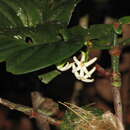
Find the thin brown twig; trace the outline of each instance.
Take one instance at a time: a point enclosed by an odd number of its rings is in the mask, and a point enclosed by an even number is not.
[[[98,72],[102,75],[106,77],[110,78],[112,74],[110,74],[112,73],[106,70],[98,64],[96,64],[96,68],[97,72]]]

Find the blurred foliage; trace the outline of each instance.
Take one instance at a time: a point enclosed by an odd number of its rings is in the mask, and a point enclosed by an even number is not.
[[[81,108],[75,105],[70,104],[66,104],[68,107],[69,108],[66,112],[64,118],[64,120],[61,126],[61,130],[76,130],[77,127],[82,124],[83,121],[84,123],[90,121],[88,120],[93,120],[94,115],[95,116],[99,118],[100,119],[103,113],[102,111],[98,109],[93,107],[85,106],[81,107]],[[68,106],[69,105],[71,106]]]
[[[100,130],[117,130],[118,128],[117,124],[117,120],[115,116],[110,112],[106,112],[104,113],[100,110],[96,108],[90,107],[87,106],[82,108],[72,104],[68,103],[60,103],[66,106],[68,109],[69,107],[69,111],[66,112],[64,120],[62,125],[61,126],[61,130],[93,130],[91,129]]]

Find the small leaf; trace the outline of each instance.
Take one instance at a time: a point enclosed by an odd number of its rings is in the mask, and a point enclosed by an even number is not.
[[[88,40],[94,40],[92,39],[103,40],[107,42],[105,43],[111,42],[113,39],[113,32],[114,34],[113,26],[110,24],[97,24],[90,26],[88,33],[86,37]]]
[[[47,84],[56,77],[62,73],[56,70],[53,70],[53,71],[46,73],[43,74],[38,76],[38,77],[41,81],[42,82],[46,84]]]
[[[112,43],[114,34],[114,30],[112,25],[110,24],[111,25],[107,24],[98,24],[90,26],[86,35],[86,40],[90,41],[92,42],[92,46],[93,48],[102,49],[107,49],[111,48]]]
[[[126,16],[119,19],[120,24],[130,24],[130,16]]]

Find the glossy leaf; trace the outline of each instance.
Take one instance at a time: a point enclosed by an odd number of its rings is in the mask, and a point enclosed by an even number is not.
[[[3,36],[7,36],[11,38],[23,39],[24,40],[27,38],[25,37],[30,37],[28,38],[32,39],[33,44],[41,44],[54,42],[62,39],[61,38],[59,35],[59,32],[61,28],[62,30],[62,25],[58,24],[49,23],[51,24],[47,24],[39,25],[35,27],[29,27],[15,28],[9,29],[11,28],[5,28],[3,31],[1,28],[0,33],[0,35]]]
[[[71,16],[75,7],[79,2],[81,0],[34,0],[35,2],[38,6],[41,12],[43,20],[43,22],[56,21],[61,22],[59,23],[64,23],[66,25],[69,23]]]
[[[92,44],[91,47],[101,49],[110,49],[112,44],[114,31],[113,28],[113,26],[112,25],[104,24],[98,24],[94,25],[90,26],[90,27],[87,32],[85,39],[88,41],[91,41]]]
[[[9,5],[2,1],[0,1],[0,11],[1,15],[5,16],[3,18],[5,19],[0,20],[1,21],[5,21],[7,18],[9,22],[11,27],[14,26],[14,27],[18,26],[22,26],[22,22],[19,17],[18,17],[16,13]]]
[[[60,30],[60,32],[62,35],[64,40],[67,40],[71,38],[75,39],[81,37],[87,41],[91,41],[92,45],[93,48],[102,49],[110,49],[112,44],[113,38],[114,30],[112,25],[98,24],[90,26],[90,28],[86,29],[84,29],[79,26],[64,30]]]
[[[56,70],[53,70],[53,71],[46,73],[43,74],[38,76],[41,81],[42,82],[46,84],[47,84],[56,77],[62,73]]]
[[[16,27],[21,26],[34,26],[41,23],[41,17],[39,12],[34,2],[30,0],[26,1],[24,0],[20,1],[22,0],[5,0],[7,1],[1,0],[0,5],[1,5],[0,7],[0,11],[6,18],[10,20],[10,25],[11,27],[18,26]]]
[[[84,46],[84,42],[86,41],[92,40],[94,45],[93,47],[97,46],[98,47],[104,45],[107,47],[111,42],[113,38],[113,31],[110,25],[96,25],[90,26],[90,29],[84,29],[80,27],[76,27],[68,29],[66,26],[69,24],[70,18],[75,7],[79,0],[38,0],[27,0],[29,1],[21,0],[1,0],[0,3],[0,19],[1,17],[0,26],[0,61],[7,61],[7,71],[11,72],[15,74],[21,74],[30,72],[45,68],[52,65],[57,64],[70,57]]]
[[[77,51],[82,48],[83,45],[85,40],[84,41],[83,35],[80,39],[80,33],[84,30],[79,31],[79,33],[73,31],[73,28],[68,30],[69,34],[71,31],[71,36],[70,34],[67,41],[65,41],[62,37],[62,32],[60,35],[60,30],[63,30],[61,25],[53,24],[43,24],[45,25],[41,25],[34,28],[25,27],[25,28],[8,29],[8,28],[0,32],[1,37],[0,38],[1,42],[0,43],[0,61],[7,61],[7,71],[17,74],[21,74],[41,69],[60,62],[65,59],[70,57]],[[32,42],[25,43],[25,39],[26,37],[30,37],[32,40]],[[69,39],[71,38],[75,39],[73,40]],[[85,35],[86,32],[82,33]],[[76,38],[73,37],[76,36]]]
[[[24,42],[23,41],[23,40],[12,39],[8,38],[7,40],[7,37],[0,37],[1,42],[0,43],[0,62],[4,61],[12,54],[16,52],[18,52],[23,49],[27,48],[31,45],[29,45]]]
[[[76,39],[80,38],[81,40],[81,38],[85,40],[87,39],[85,39],[88,32],[88,29],[83,29],[82,27],[78,26],[75,27],[67,29],[65,28],[60,30],[60,33],[63,38],[64,41],[68,41],[70,39]]]
[[[32,46],[26,49],[20,50],[20,51],[15,53],[8,58],[7,61],[7,71],[11,72],[15,74],[21,74],[30,72],[35,71],[41,69],[42,69],[51,65],[59,63],[63,60],[70,57],[71,56],[82,47],[84,42],[83,40],[78,41],[72,40],[70,40],[66,42],[61,41],[51,44],[53,43],[48,44],[44,44]]]
[[[77,4],[78,4],[79,0],[52,0],[26,0],[12,0],[1,0],[0,3],[0,16],[2,19],[2,21],[8,21],[8,24],[3,26],[7,27],[11,27],[26,26],[26,27],[31,26],[36,26],[36,25],[54,21],[58,21],[60,23],[67,25],[69,22],[74,9]],[[3,24],[0,26],[0,27],[4,25]]]
[[[90,26],[89,31],[86,38],[89,40],[89,39],[92,40],[104,40],[107,42],[105,43],[110,42],[111,42],[113,38],[113,32],[114,34],[113,26],[110,24],[98,24]]]
[[[78,4],[80,0],[59,0],[61,1],[57,0],[54,0],[54,2],[55,2],[53,7],[52,8],[51,14],[53,15],[50,15],[50,19],[53,21],[59,21],[65,24],[68,24],[69,22],[74,9],[77,4],[77,2]]]

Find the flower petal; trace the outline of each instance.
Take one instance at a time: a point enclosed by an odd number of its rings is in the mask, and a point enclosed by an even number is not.
[[[87,83],[94,82],[94,79],[81,79],[82,81]]]
[[[89,72],[90,76],[91,75],[95,72],[96,68],[97,67],[93,67]]]
[[[84,72],[82,68],[80,71],[80,77],[84,77]]]
[[[80,62],[76,56],[73,57],[74,62],[78,65],[80,65]]]
[[[76,71],[74,74],[77,79],[80,80],[81,80],[79,73]]]
[[[85,52],[81,52],[81,56],[82,54],[81,59],[80,61],[83,62],[85,61]]]
[[[61,65],[57,66],[57,69],[61,71],[65,71],[69,70],[72,66],[72,63],[71,65],[68,61],[65,65]]]
[[[75,63],[72,63],[72,73],[76,73],[75,72],[80,70],[80,68],[76,67]]]
[[[89,61],[85,63],[84,63],[86,67],[87,67],[94,63],[97,59],[97,57],[94,58]]]
[[[89,72],[86,67],[83,67],[83,71],[85,72],[86,76],[86,78],[91,77],[90,73]]]

